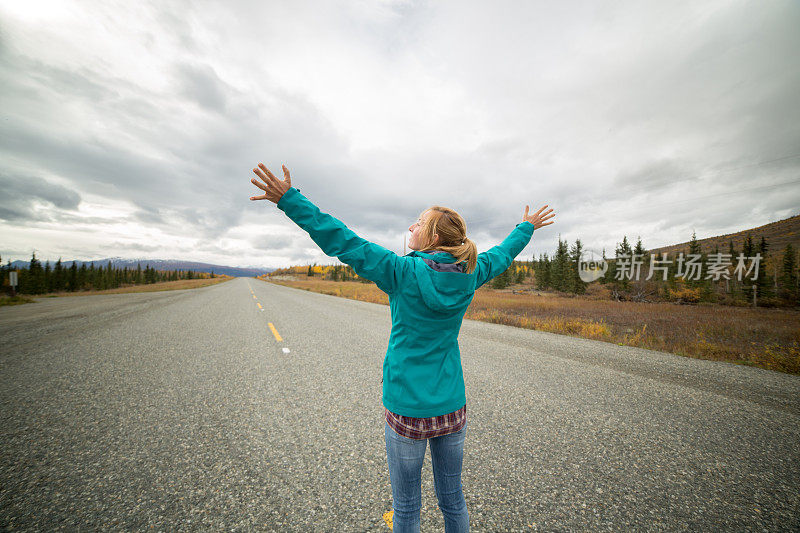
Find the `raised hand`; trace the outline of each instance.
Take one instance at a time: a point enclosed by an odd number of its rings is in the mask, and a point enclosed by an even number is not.
[[[555,216],[555,214],[549,214],[554,210],[550,209],[542,213],[542,211],[549,206],[545,205],[532,215],[528,215],[530,206],[526,205],[523,217],[523,221],[531,222],[534,226],[534,230],[553,223],[555,221],[543,222]]]
[[[265,194],[257,196],[250,197],[250,200],[262,200],[266,199],[277,204],[280,199],[287,190],[292,186],[289,170],[283,164],[282,167],[285,178],[283,181],[278,180],[263,163],[259,163],[257,168],[253,168],[253,172],[264,182],[259,181],[254,178],[250,181],[265,192]]]

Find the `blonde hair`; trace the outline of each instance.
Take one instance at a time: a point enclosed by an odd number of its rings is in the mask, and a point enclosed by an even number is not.
[[[421,231],[421,245],[418,251],[440,250],[450,253],[456,258],[456,262],[467,261],[466,273],[470,273],[476,268],[477,248],[474,242],[466,236],[466,224],[463,218],[455,211],[446,207],[435,205],[420,213],[421,221],[425,212],[430,212],[429,216],[424,220]],[[434,234],[439,234],[439,243],[434,243]]]

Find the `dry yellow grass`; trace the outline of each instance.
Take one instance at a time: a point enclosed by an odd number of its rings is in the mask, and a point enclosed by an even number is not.
[[[302,275],[299,280],[294,281],[290,280],[275,280],[261,275],[258,279],[278,284],[292,287],[314,292],[364,301],[382,304],[389,305],[388,297],[385,293],[378,289],[376,285],[352,281],[342,282],[336,282],[314,278],[310,278],[306,281]]]
[[[79,296],[105,294],[134,293],[189,289],[204,287],[232,279],[232,276],[223,276],[219,275],[214,278],[207,278],[161,282],[150,284],[125,286],[113,289],[50,293],[42,295],[38,295],[35,297],[48,297]]]
[[[27,303],[33,303],[34,301],[32,298],[24,296],[19,295],[11,296],[4,295],[0,297],[0,306],[21,305]]]
[[[717,305],[680,305],[669,303],[650,303],[620,302],[598,298],[591,294],[584,297],[561,296],[540,292],[515,294],[510,290],[499,291],[484,287],[477,291],[465,318],[515,326],[668,352],[690,357],[731,362],[800,375],[800,312],[795,310],[721,306]],[[299,276],[296,280],[264,280],[279,284],[316,292],[388,305],[388,297],[373,284],[354,282],[336,282]]]

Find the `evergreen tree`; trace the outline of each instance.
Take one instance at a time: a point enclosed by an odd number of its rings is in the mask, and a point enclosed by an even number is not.
[[[82,290],[86,287],[89,282],[89,272],[87,266],[86,268],[86,263],[82,262],[79,271],[78,278],[78,282],[77,289]]]
[[[712,290],[712,283],[710,279],[706,279],[708,268],[707,254],[702,251],[702,247],[696,237],[696,232],[693,230],[692,238],[689,243],[689,254],[695,254],[699,255],[699,266],[700,273],[699,278],[695,272],[688,272],[686,265],[689,258],[685,257],[683,272],[688,287],[700,289],[701,293],[700,300],[707,300],[711,298]]]
[[[496,289],[501,289],[505,288],[509,285],[511,277],[511,270],[513,267],[513,262],[508,268],[492,279],[492,287]]]
[[[52,290],[58,292],[65,290],[65,272],[63,268],[60,256],[53,268],[53,273]]]
[[[78,269],[74,259],[69,269],[69,274],[67,284],[67,290],[74,293],[78,288]]]
[[[693,229],[692,237],[689,243],[689,253],[692,254],[698,254],[698,255],[702,253],[702,248],[698,241],[696,237],[696,233]]]
[[[750,258],[755,255],[755,247],[751,234],[747,232],[743,245],[742,253],[744,257],[745,267],[741,275],[742,279],[742,286],[743,292],[748,302],[752,302],[753,294],[752,286],[755,282],[753,280],[754,273],[752,270],[747,276],[745,273],[750,264]],[[759,265],[759,273],[763,270],[762,265]]]
[[[114,270],[113,269],[113,265],[109,259],[105,273],[106,274],[104,284],[105,288],[115,288],[115,279],[116,279]]]
[[[43,280],[44,288],[43,293],[49,293],[53,291],[53,278],[52,269],[48,260],[45,264]]]
[[[610,264],[609,267],[604,274],[600,277],[598,281],[602,284],[604,284],[608,282],[608,272],[610,269]],[[607,260],[605,252],[605,248],[603,248],[602,251],[602,258],[605,263],[608,264],[608,260]]]
[[[571,291],[576,294],[585,294],[587,283],[580,278],[579,265],[583,251],[583,247],[580,239],[577,239],[570,251],[571,275]]]
[[[540,258],[534,267],[534,271],[536,288],[541,290],[545,290],[551,287],[551,263],[547,253],[540,254]]]
[[[715,299],[716,297],[714,291],[714,287],[720,284],[725,284],[724,278],[721,274],[719,278],[716,282],[713,278],[708,280],[709,286],[709,290],[712,294],[712,298]],[[712,253],[714,258],[718,257],[719,251],[719,247],[718,243],[714,243],[714,248]],[[719,259],[724,259],[723,257]],[[710,262],[709,267],[710,269]]]
[[[738,253],[735,248],[732,240],[729,240],[729,247],[728,252],[732,266],[729,270],[729,276],[728,287],[731,298],[736,299],[739,292],[739,284],[736,278],[733,274],[733,272],[737,263],[737,257]]]
[[[307,277],[312,277],[314,276],[314,272],[312,267],[309,263],[307,271]]]
[[[688,272],[686,265],[688,263],[689,257],[685,257],[685,260],[683,268],[683,276],[686,281],[686,285],[689,287],[696,287],[700,285],[702,280],[703,272],[701,271],[700,279],[694,279],[696,276],[694,272]],[[689,243],[689,250],[688,255],[700,255],[701,264],[702,266],[702,253],[701,246],[697,240],[695,231],[693,229],[692,237]]]
[[[562,241],[559,234],[558,246],[555,257],[552,262],[550,273],[550,284],[553,289],[564,292],[570,292],[572,288],[572,273],[570,267],[570,260],[567,241]]]
[[[631,272],[631,267],[633,259],[633,251],[625,235],[621,243],[619,243],[615,250],[615,259],[607,272],[612,283],[617,289],[628,289],[630,284],[628,276]],[[624,268],[620,261],[624,256],[625,264]]]
[[[794,305],[800,304],[800,291],[798,288],[798,268],[794,250],[791,244],[787,244],[783,254],[782,262],[782,266],[780,278],[780,287],[779,296],[787,300]]]
[[[766,298],[774,296],[774,276],[770,272],[772,266],[773,266],[767,257],[768,245],[764,236],[762,235],[761,240],[758,246],[758,252],[761,256],[758,278],[756,281],[757,289],[759,298]]]
[[[640,236],[637,236],[637,242],[634,248],[633,252],[635,255],[635,259],[643,261],[638,271],[638,279],[636,275],[636,271],[634,271],[634,280],[643,280],[646,278],[649,271],[650,263],[650,258],[648,252],[644,247]]]
[[[21,288],[19,292],[23,292],[30,294],[41,294],[45,291],[44,278],[44,272],[40,262],[36,259],[35,252],[33,252],[27,274],[27,281],[24,292]]]
[[[96,290],[100,290],[105,289],[105,277],[103,267],[104,266],[100,265],[93,271],[93,279],[92,288]]]

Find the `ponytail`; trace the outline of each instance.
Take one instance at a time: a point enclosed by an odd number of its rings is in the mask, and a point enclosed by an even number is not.
[[[428,209],[433,212],[427,219],[422,232],[427,245],[423,246],[420,251],[436,249],[447,252],[455,257],[457,263],[466,261],[466,273],[472,273],[476,267],[477,259],[477,247],[473,241],[466,236],[466,224],[463,218],[455,211],[449,208],[436,205]],[[440,236],[439,244],[434,246],[433,241],[436,234]]]

